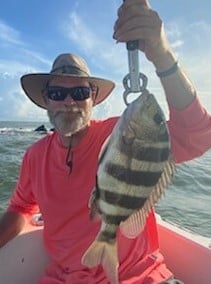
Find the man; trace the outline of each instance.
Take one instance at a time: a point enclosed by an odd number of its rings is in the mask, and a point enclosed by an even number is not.
[[[92,108],[102,102],[111,92],[114,87],[114,83],[108,80],[92,77],[85,62],[78,56],[70,54],[62,54],[55,59],[50,74],[28,74],[21,78],[22,87],[29,98],[37,105],[47,110],[51,122],[55,128],[55,132],[43,138],[28,149],[24,157],[19,180],[6,212],[1,218],[0,227],[0,246],[2,246],[20,232],[29,216],[36,212],[39,206],[44,222],[44,239],[46,247],[52,261],[45,274],[40,280],[39,284],[54,284],[58,283],[78,284],[82,283],[91,284],[99,283],[106,284],[108,281],[101,267],[90,269],[81,264],[81,257],[94,239],[100,227],[100,223],[90,222],[89,217],[88,200],[95,183],[98,155],[102,145],[112,130],[118,118],[110,118],[103,121],[97,121],[91,120]],[[177,63],[176,58],[165,35],[162,22],[157,13],[152,10],[146,0],[126,0],[118,11],[118,17],[114,29],[114,38],[119,42],[125,42],[139,39],[139,48],[154,65],[162,83],[170,110],[170,120],[168,124],[171,137],[171,146],[175,162],[181,162],[195,158],[205,152],[211,145],[211,124],[210,117],[201,105],[197,97],[194,87]],[[162,255],[159,250],[155,218],[152,211],[146,221],[146,226],[136,239],[128,239],[118,231],[119,269],[119,282],[125,284],[181,283],[173,279],[173,275],[166,267]]]

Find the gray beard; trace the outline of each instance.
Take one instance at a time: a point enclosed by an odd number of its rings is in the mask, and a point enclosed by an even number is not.
[[[73,134],[79,131],[85,127],[89,121],[91,116],[91,113],[86,113],[82,110],[76,112],[52,111],[48,110],[48,116],[51,123],[55,128],[62,136],[69,137]]]

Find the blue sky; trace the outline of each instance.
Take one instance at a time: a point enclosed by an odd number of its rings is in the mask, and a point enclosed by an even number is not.
[[[19,80],[21,75],[31,72],[48,72],[51,68],[51,62],[59,53],[68,52],[81,54],[89,64],[93,75],[109,78],[116,82],[116,87],[109,99],[94,109],[94,116],[100,118],[121,113],[125,106],[122,97],[123,90],[122,79],[128,72],[127,52],[124,44],[116,44],[112,38],[113,30],[117,9],[122,2],[118,0],[65,0],[61,1],[39,0],[34,1],[22,0],[7,0],[1,2],[0,17],[0,120],[13,120],[44,121],[48,120],[45,112],[34,105],[26,97],[21,89]],[[211,70],[211,1],[181,0],[174,1],[164,0],[150,0],[151,6],[158,11],[164,21],[168,36],[180,61],[196,86],[199,96],[210,112],[211,110],[211,82],[210,78]],[[149,80],[148,87],[158,98],[163,108],[168,110],[164,102],[162,89],[159,81],[155,74],[153,67],[140,52],[140,71],[146,74]]]

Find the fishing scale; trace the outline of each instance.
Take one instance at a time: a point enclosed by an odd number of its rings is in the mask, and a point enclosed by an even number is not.
[[[139,71],[139,51],[138,47],[139,43],[139,40],[132,40],[134,41],[129,41],[126,43],[126,47],[128,52],[128,62],[129,72],[123,79],[123,85],[125,90],[123,94],[123,98],[126,105],[128,105],[128,95],[131,93],[141,93],[145,90],[146,90],[148,80],[146,75],[140,72]],[[141,85],[141,81],[142,79],[142,83]],[[122,1],[125,2],[125,0]]]

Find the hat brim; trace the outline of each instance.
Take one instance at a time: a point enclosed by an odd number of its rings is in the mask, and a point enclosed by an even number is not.
[[[75,75],[61,74],[39,73],[33,74],[35,73],[31,74],[27,74],[22,76],[21,79],[21,85],[26,94],[30,99],[31,101],[40,107],[46,109],[46,104],[43,98],[43,94],[42,93],[49,81],[56,77],[66,77],[71,80],[72,79],[77,80],[85,79],[92,84],[98,87],[98,94],[94,104],[95,105],[99,104],[107,98],[114,88],[115,86],[114,82],[110,81],[110,80],[94,77],[88,77]]]

